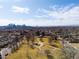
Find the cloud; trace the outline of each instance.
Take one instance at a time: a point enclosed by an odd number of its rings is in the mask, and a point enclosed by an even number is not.
[[[50,20],[52,20],[52,25],[56,25],[56,26],[58,25],[59,26],[60,25],[60,26],[64,26],[64,25],[79,25],[79,6],[77,5],[78,6],[68,5],[68,6],[64,6],[64,7],[57,7],[57,6],[55,6],[52,9],[39,9],[40,12],[42,12],[42,15],[40,17],[44,15],[44,16],[46,15],[46,16],[48,16],[49,18],[52,18]],[[44,14],[43,14],[44,13]]]
[[[20,25],[25,24],[28,26],[51,26],[52,24],[52,20],[48,20],[40,19],[36,20],[38,19],[0,19],[0,25],[2,25],[2,26],[10,24],[10,23],[18,25],[16,24]]]
[[[78,13],[79,9],[79,6],[75,6],[75,7],[70,8],[72,9],[63,8],[63,9],[59,11],[60,10],[54,11],[49,11],[48,16],[54,17],[60,19],[74,19],[79,18],[79,11]]]
[[[17,6],[12,6],[12,12],[18,13],[22,13],[29,14],[30,13],[30,9],[28,8],[21,7]]]
[[[0,25],[6,25],[10,23],[19,24],[20,25],[25,24],[31,26],[66,26],[75,25],[73,26],[78,25],[79,27],[79,6],[78,5],[76,6],[70,6],[58,7],[54,7],[54,11],[52,7],[52,9],[39,9],[37,15],[34,16],[37,16],[30,19],[0,19]],[[24,9],[26,8],[15,6],[13,6],[12,9],[13,12],[18,13],[24,13],[29,14],[30,12],[28,9],[28,13],[27,11],[26,13]],[[46,17],[48,18],[45,18]]]
[[[61,19],[57,20],[53,20],[43,19],[0,19],[0,26],[7,25],[11,23],[14,24],[19,25],[23,25],[24,24],[28,26],[68,26],[73,25],[74,26],[79,25],[79,20],[74,21],[76,20],[68,20],[70,21],[66,20],[59,20]]]

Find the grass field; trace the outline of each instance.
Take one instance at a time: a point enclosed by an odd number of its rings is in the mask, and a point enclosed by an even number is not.
[[[25,40],[24,42],[20,48],[18,48],[20,49],[15,52],[7,56],[6,55],[6,59],[64,59],[64,55],[62,54],[61,49],[62,46],[60,42],[59,41],[55,42],[53,42],[55,46],[56,44],[58,47],[58,48],[50,46],[48,42],[48,38],[43,38],[44,42],[43,41],[44,45],[43,48],[42,46],[40,51],[38,48],[33,48],[35,49],[30,48],[27,44]],[[38,37],[36,40],[38,43],[40,41]]]

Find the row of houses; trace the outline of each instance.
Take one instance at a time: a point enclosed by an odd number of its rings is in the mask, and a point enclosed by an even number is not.
[[[21,31],[16,31],[12,32],[14,31],[10,32],[12,31],[8,32],[7,31],[5,32],[1,32],[0,35],[0,59],[5,59],[5,56],[12,53],[18,49],[19,49],[20,45],[21,47],[22,41],[24,36]]]

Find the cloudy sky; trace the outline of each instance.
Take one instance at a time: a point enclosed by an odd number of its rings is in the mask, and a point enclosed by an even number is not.
[[[79,0],[0,0],[0,26],[6,25],[10,23],[21,25],[24,24],[31,26],[66,26],[75,25],[73,26],[79,25]]]

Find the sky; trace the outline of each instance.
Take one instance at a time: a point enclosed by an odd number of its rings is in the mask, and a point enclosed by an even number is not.
[[[28,26],[72,26],[70,25],[75,26],[79,26],[79,0],[0,0],[0,26],[2,26],[7,25],[12,23],[13,24],[20,25],[24,24]]]

